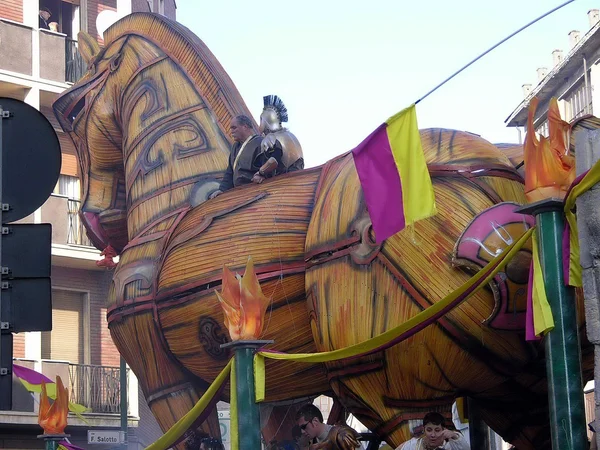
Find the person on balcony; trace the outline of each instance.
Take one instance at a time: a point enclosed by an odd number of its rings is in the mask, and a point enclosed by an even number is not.
[[[50,9],[46,7],[42,7],[39,11],[39,28],[42,29],[50,29],[50,22],[49,20],[52,15],[52,14]]]

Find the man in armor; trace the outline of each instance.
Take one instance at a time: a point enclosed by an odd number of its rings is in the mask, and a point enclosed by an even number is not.
[[[232,188],[253,182],[261,182],[265,178],[260,179],[255,175],[260,173],[264,165],[267,172],[263,172],[265,177],[271,174],[273,170],[268,168],[274,165],[276,168],[281,160],[281,151],[274,150],[265,154],[261,148],[262,137],[256,134],[254,130],[254,126],[251,119],[244,115],[237,115],[232,121],[230,127],[230,132],[234,142],[230,154],[228,167],[218,189],[210,195],[211,199]],[[268,161],[272,158],[275,163]]]
[[[231,150],[228,167],[223,180],[220,184],[219,189],[211,194],[209,198],[214,198],[225,191],[241,185],[253,182],[259,184],[269,177],[293,171],[304,169],[303,153],[298,139],[288,130],[282,127],[282,122],[287,122],[288,118],[287,109],[279,97],[272,95],[263,97],[264,107],[260,119],[260,132],[264,134],[264,138],[254,134],[252,121],[245,115],[236,116],[231,122],[230,131],[235,142]]]
[[[259,130],[264,136],[261,145],[262,152],[267,155],[271,152],[279,153],[281,151],[281,160],[276,167],[270,168],[275,165],[273,160],[269,159],[271,163],[270,167],[258,171],[255,177],[264,179],[265,173],[275,175],[300,170],[304,168],[303,152],[300,144],[296,136],[287,129],[282,127],[282,123],[288,121],[287,109],[281,99],[275,95],[263,96],[264,106],[263,111],[260,117],[260,125]],[[254,182],[261,182],[261,180],[257,180]]]

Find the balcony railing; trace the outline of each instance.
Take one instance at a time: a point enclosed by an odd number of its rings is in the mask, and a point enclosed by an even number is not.
[[[87,236],[86,231],[80,219],[79,212],[81,202],[77,200],[68,199],[67,205],[68,209],[68,222],[67,243],[71,244],[87,246],[93,246],[93,245]]]
[[[77,46],[78,44],[76,40],[65,38],[65,57],[66,67],[65,76],[66,82],[75,83],[82,77],[86,70],[84,62],[78,50]]]
[[[92,413],[100,413],[119,414],[121,410],[120,407],[120,396],[121,392],[120,383],[120,369],[116,367],[97,366],[77,364],[69,364],[69,370],[70,398],[71,402],[81,404],[89,408]],[[126,374],[129,376],[129,369]]]
[[[120,397],[121,393],[120,380],[120,368],[116,367],[76,364],[65,362],[42,360],[42,373],[53,380],[59,374],[69,391],[69,401],[83,405],[89,409],[88,413],[93,414],[101,413],[106,414],[120,414]],[[22,385],[14,380],[13,385],[13,411],[35,412],[35,407],[31,395],[25,391]],[[35,361],[29,360],[15,359],[14,363],[33,369],[35,368]],[[129,383],[129,369],[127,369],[127,382]]]

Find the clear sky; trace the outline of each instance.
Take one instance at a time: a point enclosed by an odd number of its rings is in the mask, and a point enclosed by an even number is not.
[[[302,143],[307,167],[318,165],[339,154],[351,149],[387,118],[410,104],[467,62],[523,25],[564,1],[562,0],[506,0],[499,2],[484,0],[428,1],[380,0],[363,1],[349,0],[249,1],[233,0],[209,1],[177,0],[177,19],[202,39],[215,55],[233,80],[256,119],[262,110],[262,95],[278,94],[287,106],[290,118],[288,126]],[[520,34],[491,53],[418,105],[417,111],[420,128],[450,128],[474,132],[493,142],[517,142],[517,131],[505,127],[504,121],[523,99],[521,84],[537,84],[537,67],[552,68],[552,50],[569,51],[568,31],[578,30],[584,33],[589,29],[588,10],[600,7],[600,1],[577,0]]]

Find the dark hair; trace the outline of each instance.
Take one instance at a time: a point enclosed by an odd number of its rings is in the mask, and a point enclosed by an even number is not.
[[[51,16],[52,14],[52,13],[50,9],[46,7],[42,7],[38,10],[41,12],[46,12],[50,14]]]
[[[186,450],[199,450],[201,442],[205,439],[209,437],[207,434],[198,430],[195,430],[189,434],[185,442],[185,446]]]
[[[248,116],[244,115],[238,115],[233,118],[241,125],[251,129],[255,128],[252,121]]]
[[[423,426],[425,426],[429,423],[433,424],[434,425],[439,425],[443,427],[445,427],[445,418],[440,414],[436,412],[429,412],[424,416],[423,421]]]
[[[221,441],[217,439],[211,438],[205,438],[200,441],[200,445],[204,444],[207,450],[224,450],[224,447]]]
[[[319,408],[312,404],[306,404],[297,411],[296,416],[296,421],[303,417],[305,421],[310,422],[313,418],[317,418],[323,424],[323,417],[321,412]]]

